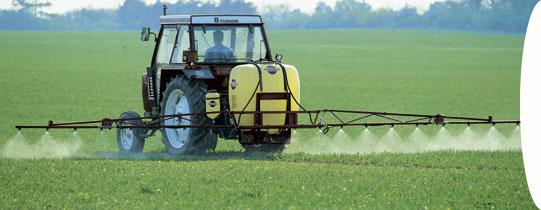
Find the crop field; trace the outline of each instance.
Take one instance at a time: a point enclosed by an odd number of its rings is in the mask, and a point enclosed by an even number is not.
[[[80,130],[75,134],[69,131],[24,130],[18,134],[14,127],[18,124],[46,124],[49,119],[57,121],[91,120],[118,116],[127,109],[142,112],[140,77],[150,62],[153,42],[140,42],[138,32],[0,32],[0,82],[2,90],[0,96],[0,208],[15,209],[51,208],[56,209],[104,208],[229,209],[359,209],[470,209],[474,208],[521,209],[534,209],[527,187],[520,149],[520,132],[515,125],[485,126],[423,127],[418,130],[410,127],[332,130],[326,135],[310,130],[296,131],[291,145],[283,155],[248,155],[237,142],[220,140],[216,151],[200,157],[173,157],[166,155],[159,134],[147,140],[144,154],[127,156],[117,153],[115,131]],[[284,62],[298,67],[301,80],[302,105],[310,109],[328,108],[484,117],[492,115],[497,119],[517,119],[519,115],[519,83],[523,36],[466,33],[462,32],[371,30],[271,30],[269,35],[273,53],[283,53]]]

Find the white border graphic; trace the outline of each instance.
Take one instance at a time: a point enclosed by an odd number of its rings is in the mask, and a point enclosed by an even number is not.
[[[524,46],[521,76],[520,113],[521,123],[521,133],[522,149],[526,175],[530,192],[533,199],[538,208],[541,208],[541,140],[540,136],[541,128],[541,124],[539,120],[541,120],[541,2],[538,3],[533,12],[529,23]]]

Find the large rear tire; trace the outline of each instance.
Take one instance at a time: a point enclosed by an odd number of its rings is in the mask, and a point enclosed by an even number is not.
[[[145,140],[144,137],[145,133],[145,129],[141,128],[117,128],[117,140],[119,152],[124,153],[139,153],[143,152]],[[119,123],[120,126],[132,126],[143,125],[143,121],[139,118],[138,120],[139,116],[136,112],[131,111],[123,113],[120,117],[120,119],[132,119],[125,121]]]
[[[163,99],[161,103],[161,115],[189,114],[190,113],[205,113],[205,103],[206,85],[200,81],[196,80],[191,80],[183,76],[177,76],[170,81],[167,85],[163,95]],[[209,128],[182,128],[178,129],[168,128],[161,129],[163,142],[166,146],[167,152],[172,155],[186,155],[201,154],[208,150],[214,150],[217,142],[217,135]],[[206,125],[212,122],[206,115],[192,115],[179,118],[169,118],[161,122],[161,125],[169,126],[173,125]]]

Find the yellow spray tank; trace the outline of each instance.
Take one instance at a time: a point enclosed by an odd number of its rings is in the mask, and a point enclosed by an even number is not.
[[[299,77],[296,67],[289,65],[281,65],[274,63],[267,63],[263,64],[248,64],[236,66],[230,73],[229,84],[229,100],[231,112],[251,112],[256,111],[257,97],[258,93],[286,93],[290,90],[295,99],[300,103],[300,84]],[[260,100],[260,111],[287,111],[287,100]],[[262,125],[285,125],[286,114],[263,114],[262,119]],[[254,114],[235,114],[234,116],[240,126],[254,126]],[[290,103],[291,111],[298,111],[300,106],[291,98]],[[279,129],[266,129],[265,131],[271,134],[277,134]],[[286,73],[285,78],[282,66],[284,67]],[[289,88],[285,82],[287,77]]]

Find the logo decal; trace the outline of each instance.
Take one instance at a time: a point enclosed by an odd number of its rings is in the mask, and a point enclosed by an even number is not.
[[[237,83],[235,79],[234,78],[231,82],[231,87],[233,90],[237,87]]]
[[[239,23],[239,20],[237,19],[221,19],[218,17],[214,17],[214,22],[218,24],[218,23],[225,24],[234,24]]]
[[[279,69],[273,66],[267,66],[265,69],[268,73],[273,74],[275,74],[278,70]]]

